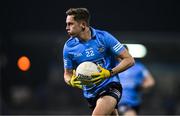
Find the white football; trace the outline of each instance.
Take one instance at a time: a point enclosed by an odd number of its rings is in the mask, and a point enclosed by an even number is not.
[[[76,75],[78,78],[78,80],[83,81],[91,80],[92,79],[91,75],[94,73],[99,72],[97,65],[94,63],[89,61],[85,61],[87,62],[84,62],[78,65],[78,67],[76,69]]]

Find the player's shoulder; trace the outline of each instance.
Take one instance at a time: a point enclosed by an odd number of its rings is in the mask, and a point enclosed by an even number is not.
[[[110,43],[108,42],[112,40],[109,38],[113,38],[111,34],[107,31],[105,30],[96,29],[92,30],[95,31],[92,33],[95,33],[97,39],[105,44],[108,43]]]
[[[94,33],[99,36],[106,36],[110,33],[108,31],[99,29],[92,28],[93,33]]]
[[[75,37],[70,37],[65,43],[65,47],[72,47],[76,46],[79,42],[77,38]]]

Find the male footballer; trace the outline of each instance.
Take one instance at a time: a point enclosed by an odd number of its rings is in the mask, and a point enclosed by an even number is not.
[[[64,64],[64,79],[66,83],[70,86],[82,89],[84,97],[88,102],[91,109],[92,107],[92,115],[117,115],[117,105],[120,99],[122,90],[120,82],[117,74],[131,67],[134,63],[134,59],[132,57],[120,42],[116,38],[106,31],[100,30],[94,28],[89,25],[90,16],[89,11],[85,8],[71,8],[66,11],[66,28],[67,32],[70,37],[66,42],[64,46],[63,52]],[[78,80],[74,73],[73,73],[77,66],[84,61],[89,61],[93,62],[97,64],[100,71],[99,73],[92,74],[92,79],[88,82],[94,84],[90,86],[85,84]]]

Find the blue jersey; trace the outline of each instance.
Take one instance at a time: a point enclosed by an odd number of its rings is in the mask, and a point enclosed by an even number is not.
[[[92,35],[90,40],[86,41],[82,41],[76,37],[72,37],[68,39],[64,46],[63,54],[64,60],[64,68],[69,69],[76,69],[79,64],[85,61],[91,61],[102,66],[103,67],[109,70],[116,66],[118,62],[115,57],[121,53],[124,49],[123,45],[114,37],[110,34],[108,32],[99,30],[92,28],[91,29],[90,27]],[[96,95],[103,87],[112,82],[119,82],[118,74],[114,76],[109,78],[105,80],[100,84],[97,86],[83,86],[83,91],[84,97],[89,98],[95,97]]]
[[[121,73],[119,73],[119,77],[122,85],[123,90],[121,99],[119,103],[119,105],[121,105],[125,104],[131,106],[136,106],[140,104],[141,102],[141,96],[139,92],[138,90],[137,92],[137,88],[143,83],[144,78],[145,78],[147,73],[149,73],[148,71],[142,63],[138,62],[136,62],[135,65],[125,71]]]

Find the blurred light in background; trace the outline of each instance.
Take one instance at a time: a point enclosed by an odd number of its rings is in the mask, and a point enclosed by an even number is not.
[[[17,64],[18,68],[22,71],[26,71],[29,70],[31,64],[29,58],[26,56],[22,56],[18,59]]]
[[[147,52],[147,50],[145,46],[141,44],[124,44],[127,45],[128,49],[129,49],[129,53],[135,58],[144,58],[146,56]]]

